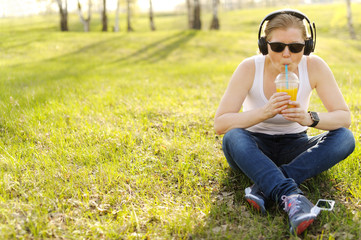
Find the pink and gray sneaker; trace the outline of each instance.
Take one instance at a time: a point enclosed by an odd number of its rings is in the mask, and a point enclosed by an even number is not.
[[[290,232],[293,233],[300,234],[314,221],[317,216],[319,211],[315,211],[314,205],[304,196],[299,194],[295,194],[288,196],[283,196],[282,199],[284,206],[284,210],[288,213],[290,226]]]
[[[266,210],[265,206],[267,199],[265,195],[262,192],[256,185],[252,185],[252,186],[245,189],[245,198],[250,205],[258,211],[262,213],[262,214],[266,214]]]

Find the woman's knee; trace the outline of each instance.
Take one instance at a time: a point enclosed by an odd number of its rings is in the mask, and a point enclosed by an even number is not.
[[[233,129],[229,131],[224,135],[223,140],[223,151],[227,157],[227,155],[238,156],[245,156],[249,154],[249,150],[254,148],[257,147],[252,135],[249,131],[239,128],[235,129]]]
[[[241,137],[243,129],[231,129],[231,130],[224,134],[223,139],[222,148],[227,161],[231,168],[236,171],[240,171],[240,169],[237,165],[233,157],[235,152],[239,147],[236,146],[238,145],[237,143],[239,138]]]
[[[233,144],[237,142],[245,135],[249,135],[247,131],[243,129],[239,128],[235,128],[228,131],[223,137],[223,147],[225,147],[230,144]]]
[[[348,143],[352,145],[355,145],[355,139],[353,134],[351,130],[347,128],[340,128],[335,130],[333,130],[337,132],[337,135],[339,139]]]
[[[234,139],[238,139],[240,136],[245,135],[249,135],[249,132],[247,130],[240,128],[235,128],[230,130],[226,133],[225,133],[223,138],[226,140],[230,139],[230,140]]]
[[[338,128],[340,129],[333,130],[334,133],[339,141],[337,141],[341,144],[338,146],[344,146],[350,154],[354,151],[355,147],[355,139],[353,134],[351,130],[347,128]]]

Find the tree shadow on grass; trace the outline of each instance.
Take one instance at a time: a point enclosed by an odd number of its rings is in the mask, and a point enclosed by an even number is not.
[[[168,57],[172,52],[186,44],[189,41],[197,35],[197,31],[182,31],[166,37],[147,45],[140,49],[128,55],[118,59],[113,63],[122,63],[126,62],[127,63],[133,64],[141,62],[147,62],[154,63],[164,59]]]
[[[97,55],[98,53],[107,51],[110,52],[114,42],[120,41],[125,36],[118,36],[101,40],[86,45],[73,51],[61,55],[43,59],[39,61],[17,63],[8,67],[7,71],[6,80],[1,83],[2,87],[7,90],[12,91],[16,89],[25,89],[33,87],[40,89],[50,89],[57,88],[57,86],[62,86],[62,88],[70,88],[74,89],[79,85],[86,84],[86,81],[91,81],[91,78],[81,78],[83,74],[89,74],[108,62],[104,59],[95,58],[90,61],[85,57],[88,55]],[[47,99],[56,96],[53,94],[48,95],[45,91],[40,91],[40,95],[44,93]],[[34,97],[33,100],[37,101],[38,97]],[[37,91],[34,91],[34,95],[37,95]],[[17,94],[9,92],[9,95]]]

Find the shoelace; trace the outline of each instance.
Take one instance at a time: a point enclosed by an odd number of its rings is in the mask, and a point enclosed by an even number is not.
[[[283,202],[281,202],[285,205],[284,210],[289,213],[288,214],[290,218],[299,211],[300,207],[299,203],[300,204],[301,202],[297,199],[299,198],[295,197],[290,198],[286,196],[282,196],[282,198],[281,198]],[[288,200],[289,199],[289,202]]]

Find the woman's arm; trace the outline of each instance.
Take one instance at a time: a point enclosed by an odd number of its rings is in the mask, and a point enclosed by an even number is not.
[[[342,127],[348,128],[351,124],[351,114],[349,109],[338,86],[336,81],[332,72],[326,63],[320,58],[316,56],[312,56],[309,60],[309,66],[311,77],[311,81],[315,84],[314,86],[323,104],[327,110],[327,112],[319,113],[320,121],[316,127],[319,129],[328,130],[333,130]]]
[[[313,55],[308,58],[308,70],[311,87],[316,89],[318,95],[327,111],[325,112],[318,113],[320,120],[316,127],[317,128],[323,130],[333,130],[342,127],[348,128],[351,123],[351,114],[334,77],[332,72],[326,63],[319,57]],[[294,109],[287,109],[282,112],[283,116],[288,120],[295,121],[305,126],[310,126],[313,122],[309,114],[305,111],[298,111],[298,107]],[[309,108],[312,112],[312,107]]]
[[[290,98],[286,93],[275,93],[264,107],[245,112],[240,112],[244,101],[248,93],[252,86],[255,74],[255,66],[253,58],[248,58],[239,65],[232,76],[230,82],[224,95],[223,96],[219,106],[215,115],[214,127],[217,134],[223,134],[234,128],[246,128],[254,125],[274,116],[279,113],[287,107],[287,104]]]

